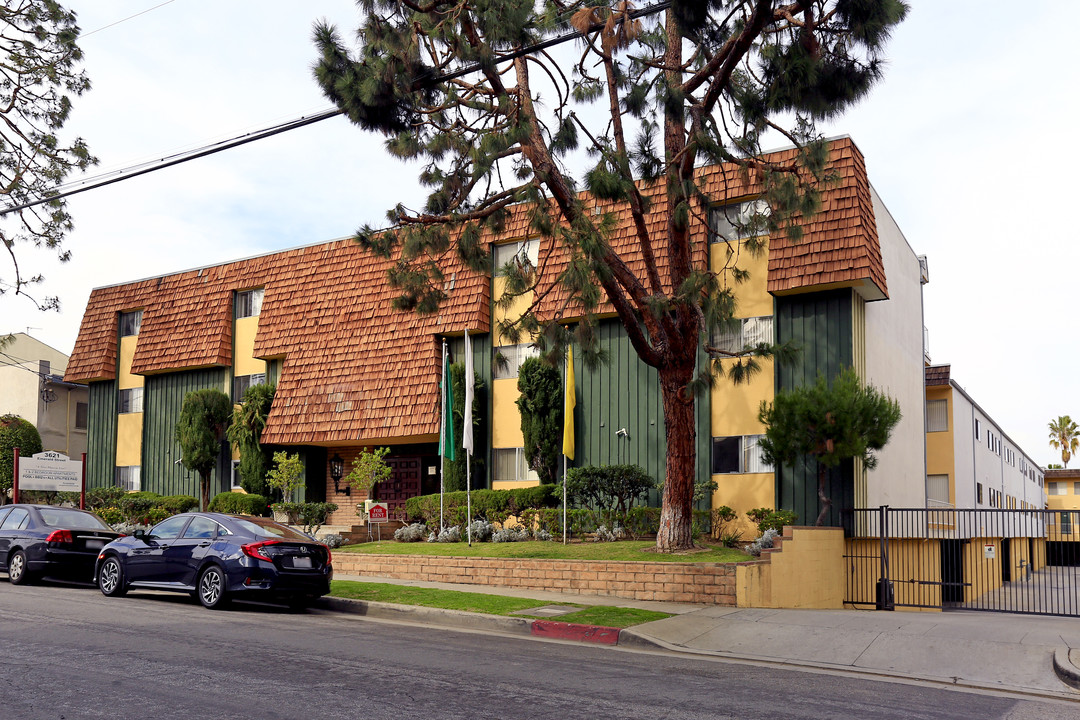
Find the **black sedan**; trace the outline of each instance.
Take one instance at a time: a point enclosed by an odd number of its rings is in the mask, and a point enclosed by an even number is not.
[[[170,517],[146,532],[140,531],[107,544],[99,553],[95,575],[96,583],[103,594],[111,597],[123,595],[130,589],[166,590],[191,593],[207,608],[221,608],[232,598],[281,601],[298,608],[329,592],[332,575],[331,553],[326,546],[289,527],[264,518],[213,513],[185,513]]]
[[[5,570],[12,585],[29,583],[44,575],[84,581],[92,579],[97,554],[106,544],[120,536],[95,514],[74,508],[27,504],[17,504],[0,507],[0,570]]]

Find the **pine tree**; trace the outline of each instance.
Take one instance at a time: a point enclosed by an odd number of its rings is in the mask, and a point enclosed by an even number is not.
[[[520,366],[517,385],[520,394],[516,402],[520,414],[525,456],[531,469],[537,472],[541,483],[555,483],[559,478],[559,462],[562,449],[563,417],[564,398],[562,381],[558,370],[537,358],[529,358]]]
[[[821,509],[815,524],[821,526],[833,503],[824,490],[828,469],[838,467],[843,460],[861,458],[867,470],[876,467],[877,459],[875,453],[887,444],[892,430],[902,417],[899,405],[886,395],[871,387],[864,387],[856,373],[848,368],[830,384],[820,375],[815,384],[777,393],[772,403],[762,402],[759,419],[767,428],[764,436],[759,442],[765,463],[778,467],[808,456],[817,462],[818,470],[818,493]]]
[[[391,154],[420,165],[420,182],[430,191],[423,208],[393,207],[389,230],[361,227],[356,240],[376,254],[396,261],[389,280],[400,292],[396,307],[433,314],[449,292],[443,269],[453,259],[481,273],[493,270],[486,242],[503,228],[512,204],[528,203],[530,231],[566,256],[556,277],[545,252],[537,265],[508,263],[502,306],[511,308],[516,298],[532,297],[524,313],[495,329],[510,341],[535,340],[555,365],[571,337],[555,313],[537,314],[547,290],[557,282],[577,322],[576,339],[589,367],[601,360],[593,330],[596,310],[606,301],[617,315],[641,361],[657,370],[665,421],[667,452],[658,549],[669,552],[691,547],[695,454],[694,405],[725,357],[736,357],[729,372],[733,380],[745,379],[758,368],[754,358],[778,351],[766,344],[729,353],[707,344],[713,330],[729,324],[734,310],[733,286],[747,277],[733,252],[723,268],[704,266],[691,240],[691,223],[721,199],[694,182],[700,163],[731,163],[764,185],[769,210],[746,220],[746,224],[800,238],[799,222],[817,210],[822,186],[830,180],[827,144],[815,129],[815,121],[834,116],[864,96],[881,75],[884,43],[908,10],[901,0],[821,0],[780,3],[763,0],[682,0],[638,10],[629,2],[502,0],[360,0],[364,16],[355,53],[331,25],[317,24],[314,37],[321,54],[314,72],[325,94],[363,129],[384,134]],[[635,257],[620,254],[609,241],[616,216],[633,218]],[[796,161],[779,164],[761,152],[762,139],[796,145]],[[695,358],[702,347],[715,361],[699,375]],[[612,212],[599,212],[578,193],[583,188]],[[539,48],[540,43],[579,36],[575,45]],[[764,244],[749,240],[747,251],[760,254]],[[662,210],[665,222],[651,223],[651,211]],[[589,167],[575,178],[571,168],[584,163]]]
[[[181,448],[181,459],[184,467],[199,473],[201,494],[200,509],[205,511],[209,504],[209,494],[210,476],[222,454],[222,442],[233,411],[231,398],[220,390],[211,388],[188,392],[184,398],[179,419],[175,427],[174,438]]]
[[[80,95],[91,86],[84,72],[77,69],[83,55],[76,42],[80,33],[74,13],[52,0],[26,0],[0,5],[0,191],[4,206],[12,207],[51,193],[73,169],[84,170],[97,162],[81,138],[66,143],[57,136],[67,120],[71,107],[71,95]],[[63,263],[71,254],[62,248],[63,237],[74,227],[63,199],[3,214],[0,218],[0,238],[11,259],[12,275],[6,280],[0,275],[0,295],[9,291],[28,297],[41,309],[58,308],[58,299],[52,296],[37,300],[28,294],[29,286],[42,282],[42,275],[28,275],[18,262],[16,244],[27,243],[54,249]]]

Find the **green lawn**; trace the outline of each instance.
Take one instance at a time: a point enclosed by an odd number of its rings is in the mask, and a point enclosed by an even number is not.
[[[345,546],[335,549],[335,553],[435,555],[474,557],[561,559],[609,561],[638,561],[730,563],[755,559],[740,550],[715,545],[678,554],[664,554],[651,551],[654,541],[574,542],[567,545],[553,541],[537,541],[502,543],[474,543],[471,547],[466,543],[401,543],[390,540]]]
[[[670,617],[667,613],[639,609],[602,606],[591,606],[574,603],[559,603],[545,602],[532,599],[437,589],[402,586],[391,584],[333,580],[330,596],[405,605],[411,605],[499,615],[516,614],[521,617],[538,617],[518,612],[546,605],[564,605],[581,609],[577,611],[550,619],[557,621],[621,628]]]

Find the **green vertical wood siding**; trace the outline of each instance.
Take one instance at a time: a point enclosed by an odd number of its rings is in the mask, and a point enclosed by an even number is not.
[[[598,344],[607,355],[607,362],[595,371],[586,370],[580,352],[575,352],[575,378],[577,401],[575,413],[576,457],[572,464],[576,466],[621,464],[630,463],[640,465],[659,482],[665,478],[666,440],[662,400],[657,370],[640,361],[620,321],[603,321],[597,327]],[[709,415],[707,398],[701,396],[696,405],[697,454],[695,480],[708,480]],[[649,504],[659,505],[660,494],[654,491],[649,498]],[[621,438],[615,434],[622,428],[626,428],[629,437]]]
[[[186,469],[179,461],[181,455],[179,444],[174,439],[175,426],[179,418],[184,398],[188,392],[209,388],[223,389],[229,371],[224,368],[207,369],[148,376],[145,378],[141,477],[142,489],[167,495],[180,494],[199,497],[199,478],[197,473]],[[211,475],[210,495],[230,489],[231,458],[227,445],[223,443],[222,455],[216,468]]]
[[[89,383],[89,406],[87,452],[87,487],[105,487],[114,485],[117,426],[117,410],[118,402],[116,382],[111,380]]]
[[[798,343],[800,351],[797,361],[787,365],[776,364],[776,385],[778,390],[787,390],[814,383],[819,374],[831,380],[843,369],[852,366],[854,357],[852,290],[843,289],[809,295],[784,296],[776,299],[776,336],[779,343],[791,341]],[[813,462],[801,462],[793,466],[785,466],[776,472],[777,507],[795,511],[799,517],[798,524],[812,524],[821,510],[817,494],[817,465]],[[854,471],[852,462],[848,461],[829,472],[825,490],[834,505],[824,522],[828,525],[839,525],[840,510],[854,505]]]

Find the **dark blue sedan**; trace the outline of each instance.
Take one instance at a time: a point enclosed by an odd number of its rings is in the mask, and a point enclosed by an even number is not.
[[[0,570],[6,570],[11,584],[29,583],[44,575],[85,582],[92,577],[96,558],[102,547],[120,535],[95,514],[74,508],[29,504],[17,504],[0,507]]]
[[[209,513],[185,513],[170,517],[148,531],[117,539],[104,547],[98,556],[95,577],[96,583],[103,594],[112,597],[124,595],[129,589],[169,590],[193,594],[206,608],[220,608],[233,598],[279,601],[299,608],[329,592],[332,575],[331,553],[327,547],[303,533],[265,518]]]

